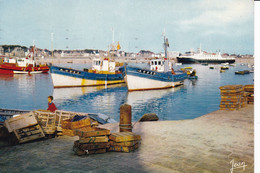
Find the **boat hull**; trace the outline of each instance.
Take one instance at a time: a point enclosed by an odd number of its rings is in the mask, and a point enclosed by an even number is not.
[[[49,69],[49,67],[48,66],[34,67],[18,67],[14,65],[2,64],[0,66],[0,74],[26,74],[31,73],[29,74],[44,73],[48,73]]]
[[[202,59],[187,57],[177,57],[178,64],[179,63],[185,63],[183,64],[187,63],[185,64],[192,63],[212,63],[216,64],[223,63],[234,63],[235,61],[235,59],[226,58],[212,59]]]
[[[129,91],[147,90],[162,89],[175,87],[179,85],[182,85],[184,80],[187,78],[187,74],[182,72],[178,72],[179,74],[174,75],[170,72],[158,72],[150,70],[146,70],[127,66],[125,69],[126,72],[125,79]]]
[[[76,87],[91,86],[109,85],[114,84],[124,83],[123,75],[122,73],[110,74],[105,74],[93,73],[82,71],[66,68],[54,66],[52,66],[51,69],[51,75],[53,83],[54,88]]]

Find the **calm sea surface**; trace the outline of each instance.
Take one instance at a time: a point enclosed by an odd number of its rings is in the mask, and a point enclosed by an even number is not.
[[[224,73],[220,73],[220,65],[212,65],[216,69],[209,69],[209,66],[205,66],[198,64],[190,65],[174,66],[176,69],[187,66],[192,67],[197,70],[198,80],[186,80],[184,85],[176,88],[160,90],[142,91],[128,92],[125,84],[105,87],[93,87],[71,88],[54,89],[50,74],[42,74],[26,75],[22,74],[6,75],[0,75],[0,108],[31,110],[40,109],[47,109],[47,97],[52,94],[56,105],[59,109],[71,111],[94,113],[104,113],[119,122],[120,105],[126,103],[132,105],[132,117],[133,121],[137,120],[145,113],[156,113],[161,120],[178,120],[195,118],[219,109],[220,97],[220,92],[219,87],[223,85],[238,84],[246,85],[247,84],[253,84],[254,74],[252,73],[245,75],[235,75],[234,71],[241,70],[250,70],[247,66],[236,65],[236,67],[232,67]],[[89,64],[85,65],[65,64],[63,66],[79,69],[90,66]],[[146,64],[137,64],[137,66],[146,66]]]

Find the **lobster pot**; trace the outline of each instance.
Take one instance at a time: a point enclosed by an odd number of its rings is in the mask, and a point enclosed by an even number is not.
[[[125,104],[123,105],[121,105],[120,108],[120,122],[119,126],[120,132],[132,132],[131,114],[131,105]]]
[[[237,110],[244,106],[242,103],[243,103],[244,90],[243,85],[227,85],[225,86],[221,86],[220,89],[221,97],[220,110]]]

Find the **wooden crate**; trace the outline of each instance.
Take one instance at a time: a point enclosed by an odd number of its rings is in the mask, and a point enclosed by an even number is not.
[[[73,150],[76,155],[81,156],[86,155],[99,154],[106,153],[107,149],[106,148],[94,150],[84,150],[74,147]]]
[[[222,101],[222,99],[220,104],[223,105],[232,105],[230,104],[234,105],[235,103],[235,105],[240,103],[242,101],[238,100],[240,101]]]
[[[62,135],[64,135],[71,136],[71,137],[75,136],[74,131],[75,130],[67,129],[62,129]]]
[[[83,138],[82,137],[79,139],[79,143],[95,143],[104,142],[108,142],[108,137],[106,136],[95,136],[97,137],[93,137]]]
[[[247,101],[252,102],[254,102],[254,96],[250,95],[252,96],[247,97]]]
[[[221,104],[220,107],[221,108],[238,108],[239,109],[240,108],[240,104],[226,104],[228,105],[224,104],[226,105]]]
[[[232,97],[237,96],[237,97],[242,95],[244,93],[240,92],[223,92],[225,93],[221,92],[220,96],[221,94],[221,97],[225,96],[229,96]]]
[[[221,103],[222,101],[225,102],[240,102],[242,98],[243,97],[237,97],[231,98],[221,97]]]
[[[78,140],[74,142],[74,146],[80,149],[85,150],[93,150],[105,148],[109,148],[110,145],[109,142],[103,142],[92,144],[94,143],[87,144],[79,143],[79,140]]]
[[[111,147],[112,146],[118,146],[127,147],[136,145],[139,141],[134,141],[120,142],[116,142],[111,140],[109,142]]]
[[[76,115],[83,116],[88,116],[88,114],[86,113],[75,112],[67,111],[60,110],[56,110],[55,112],[57,117],[57,121],[56,128],[57,126],[57,131],[62,131],[61,122],[62,120],[71,119]]]
[[[30,141],[41,138],[45,137],[45,135],[40,125],[35,125],[33,126],[19,129],[15,129],[14,131],[14,135],[15,134],[20,144],[21,143],[22,143]]]
[[[90,118],[86,118],[78,121],[71,122],[71,129],[78,129],[84,127],[91,127],[91,119]]]
[[[244,87],[244,91],[254,93],[254,85],[245,85]]]
[[[221,99],[229,99],[234,100],[242,98],[241,97],[240,93],[239,95],[221,95]]]
[[[52,112],[43,110],[36,110],[38,111],[33,111],[38,120],[39,125],[41,126],[45,134],[54,134],[56,131],[56,114]]]
[[[92,128],[91,128],[88,130],[75,129],[74,132],[74,134],[80,137],[86,137],[84,138],[99,136],[109,135],[110,134],[110,130],[102,128],[94,127]]]
[[[76,135],[75,135],[75,131],[74,133],[75,129],[71,130],[73,129],[62,129],[62,135],[65,135],[73,137],[74,136],[78,136]],[[84,127],[82,128],[77,129],[80,130],[87,130],[85,131],[91,130],[91,127]]]
[[[225,110],[232,111],[239,110],[239,108],[220,108],[220,110]]]
[[[15,117],[13,117],[7,120],[5,120],[4,125],[7,129],[8,129],[9,133],[13,132],[14,130],[28,127],[38,124],[38,122],[33,112],[28,112],[30,113],[21,114]]]
[[[109,147],[109,151],[125,152],[129,152],[133,151],[139,147],[139,143],[137,143],[133,146],[126,147],[118,146],[111,146]]]
[[[243,85],[227,85],[219,87],[220,90],[234,90],[243,88]]]
[[[117,142],[123,142],[132,141],[141,140],[141,136],[136,134],[132,132],[118,132],[116,133],[112,133],[109,137],[110,140]]]
[[[71,129],[71,124],[72,118],[68,119],[61,120],[61,125],[62,129]]]

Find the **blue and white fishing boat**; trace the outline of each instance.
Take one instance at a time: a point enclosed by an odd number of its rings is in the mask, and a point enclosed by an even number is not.
[[[168,39],[164,37],[165,58],[163,59],[152,59],[149,64],[150,68],[150,69],[141,68],[135,67],[131,67],[127,65],[123,68],[121,68],[123,72],[125,72],[125,79],[129,91],[144,90],[162,89],[175,87],[179,85],[182,85],[185,79],[187,79],[187,73],[186,73],[182,71],[174,71],[169,63],[169,61],[167,57],[167,47],[169,47]]]
[[[92,61],[92,68],[90,69],[79,70],[61,67],[56,66],[52,66],[50,69],[52,79],[54,88],[71,87],[97,86],[102,85],[108,85],[115,84],[124,83],[124,77],[122,73],[118,70],[116,68],[116,63],[113,61],[111,61],[107,58],[103,59],[99,58],[94,58]]]

